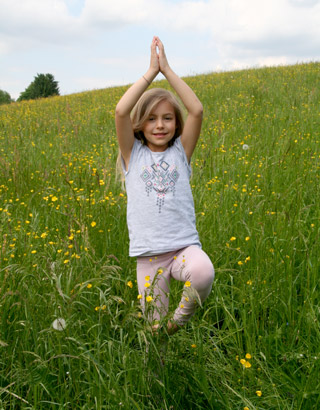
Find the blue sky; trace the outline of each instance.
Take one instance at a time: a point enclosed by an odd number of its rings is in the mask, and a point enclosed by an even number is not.
[[[153,35],[157,35],[163,40],[170,65],[181,76],[193,75],[207,72],[313,61],[320,61],[320,0],[135,0],[0,0],[0,89],[7,91],[15,100],[33,80],[38,73],[52,73],[59,84],[61,94],[67,94],[116,85],[133,83],[148,69],[150,45]]]

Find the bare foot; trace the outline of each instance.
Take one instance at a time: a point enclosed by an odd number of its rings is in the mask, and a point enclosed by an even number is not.
[[[180,326],[178,326],[178,325],[174,323],[169,321],[167,325],[167,330],[169,335],[172,335],[176,333],[180,328]]]
[[[168,321],[167,326],[167,333],[168,335],[172,335],[176,333],[180,328],[181,327],[172,322]],[[154,324],[152,327],[152,334],[154,335],[158,335],[159,333],[160,328],[160,324]]]

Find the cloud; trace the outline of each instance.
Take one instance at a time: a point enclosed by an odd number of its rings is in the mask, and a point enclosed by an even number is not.
[[[256,0],[0,0],[0,55],[7,55],[1,64],[1,76],[4,86],[9,85],[15,66],[23,67],[20,84],[15,87],[17,92],[30,82],[30,76],[44,69],[57,73],[66,90],[78,87],[77,77],[84,87],[101,86],[104,76],[114,83],[132,82],[148,63],[149,50],[146,46],[153,34],[159,34],[164,41],[170,62],[180,75],[187,75],[219,69],[230,69],[265,65],[286,64],[320,59],[320,0],[271,0],[260,2]]]
[[[0,52],[8,52],[21,49],[30,49],[39,46],[39,44],[56,44],[60,45],[72,41],[76,41],[78,37],[83,32],[79,18],[72,16],[68,13],[68,9],[64,0],[0,0],[0,31],[1,35]]]
[[[97,39],[103,32],[128,27],[148,27],[157,30],[167,30],[178,33],[191,32],[206,33],[211,44],[218,48],[222,56],[229,57],[234,53],[239,57],[242,53],[246,55],[269,55],[272,49],[275,56],[287,53],[291,55],[297,52],[313,53],[320,48],[320,0],[270,0],[266,2],[259,2],[255,0],[231,0],[221,1],[217,0],[199,1],[188,0],[177,2],[166,0],[85,0],[81,13],[77,16],[70,15],[68,6],[76,0],[0,0],[1,13],[0,18],[0,30],[2,37],[0,44],[0,52],[7,52],[11,47],[15,49],[22,43],[24,47],[31,48],[41,43],[64,45]]]

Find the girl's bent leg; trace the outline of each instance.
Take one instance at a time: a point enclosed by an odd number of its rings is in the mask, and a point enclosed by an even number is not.
[[[185,324],[194,314],[199,300],[202,304],[210,293],[212,288],[212,284],[214,279],[214,268],[211,261],[205,252],[196,246],[191,246],[180,251],[176,256],[172,269],[171,276],[177,280],[185,282],[185,284],[181,300],[173,318],[174,322],[181,326]]]

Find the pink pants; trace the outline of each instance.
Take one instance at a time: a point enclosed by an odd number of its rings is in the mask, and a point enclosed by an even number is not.
[[[214,277],[214,268],[207,254],[197,246],[190,246],[183,249],[155,256],[141,257],[137,257],[137,279],[139,294],[142,295],[141,302],[143,310],[150,321],[158,320],[167,314],[169,302],[169,287],[171,278],[184,282],[184,286],[181,300],[173,316],[173,321],[179,325],[184,325],[194,314],[198,303],[202,303],[210,294]]]

